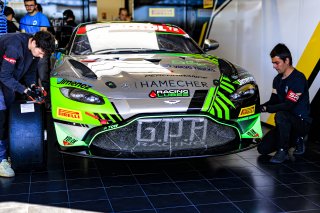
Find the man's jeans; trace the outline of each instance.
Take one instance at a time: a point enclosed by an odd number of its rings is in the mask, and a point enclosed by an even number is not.
[[[7,141],[5,140],[0,140],[0,162],[4,159],[8,158],[7,157],[6,151],[7,149]]]

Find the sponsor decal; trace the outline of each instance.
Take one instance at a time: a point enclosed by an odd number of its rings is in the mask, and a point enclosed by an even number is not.
[[[178,65],[191,65],[202,66],[206,66],[209,64],[204,63],[196,62],[198,61],[188,60],[173,60],[172,59],[171,64]]]
[[[16,59],[7,57],[6,55],[3,55],[3,59],[12,64],[15,64],[16,63]]]
[[[253,129],[252,129],[248,131],[247,134],[248,135],[255,138],[259,137],[259,134]]]
[[[239,84],[239,86],[243,85],[250,82],[255,82],[255,79],[252,77],[247,77],[243,79],[238,79],[238,80],[234,82],[237,84]]]
[[[68,136],[63,140],[63,144],[66,145],[72,145],[78,141],[79,140],[72,138],[74,137]]]
[[[175,8],[149,8],[149,17],[175,17]]]
[[[137,146],[150,147],[184,147],[201,146],[205,146],[206,144],[208,129],[208,120],[201,118],[162,118],[160,119],[147,119],[139,120],[138,123],[136,135]],[[158,125],[154,126],[155,121]]]
[[[104,127],[103,131],[104,130],[108,130],[116,128],[120,125],[117,124],[114,124]]]
[[[173,89],[169,90],[154,90],[149,93],[149,97],[152,98],[161,98],[178,97],[189,97],[190,95],[190,94],[189,90],[185,89]]]
[[[179,81],[171,80],[166,80],[162,81],[158,80],[160,81],[141,81],[140,83],[140,87],[143,88],[150,88],[169,87],[173,88],[180,87],[178,88],[184,87],[189,87],[196,88],[194,87],[208,88],[207,82],[193,81],[189,81],[177,80]]]
[[[109,31],[119,31],[124,30],[129,31],[127,30],[138,31],[150,31],[163,32],[179,34],[185,35],[186,33],[181,29],[173,26],[156,24],[141,24],[137,23],[127,24],[129,23],[124,24],[118,23],[120,24],[113,24],[109,26]]]
[[[182,74],[173,74],[175,75],[171,74],[170,75],[168,74],[149,74],[144,76],[147,78],[148,77],[156,77],[154,78],[161,77],[179,77],[194,78],[198,78],[207,79],[207,77],[203,76],[188,75]]]
[[[67,80],[62,78],[57,78],[57,84],[69,85],[70,86],[77,87],[82,89],[86,89],[87,90],[93,86],[80,82]]]
[[[298,95],[291,90],[289,90],[287,94],[286,99],[287,99],[293,102],[297,102],[299,99],[299,95]]]
[[[61,118],[68,119],[76,120],[80,121],[82,120],[82,116],[80,111],[78,111],[67,109],[62,108],[58,107],[57,110],[57,116]]]
[[[240,112],[238,117],[242,117],[247,116],[254,114],[255,110],[255,105],[253,105],[245,108],[241,108]]]
[[[104,84],[110,88],[112,88],[112,89],[117,87],[115,83],[111,81],[109,81]]]
[[[163,66],[163,67],[168,69],[172,68],[177,69],[184,69],[204,71],[208,71],[212,72],[216,71],[211,67],[207,66],[202,66],[186,65],[179,65],[165,64],[160,65]]]

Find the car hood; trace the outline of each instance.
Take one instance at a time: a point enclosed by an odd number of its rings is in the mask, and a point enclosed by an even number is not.
[[[70,76],[70,74],[77,71],[77,69],[68,69],[67,66],[74,66],[67,61],[75,60],[87,66],[98,78],[94,80],[90,79],[85,80],[92,85],[93,89],[105,95],[106,97],[116,99],[137,99],[150,98],[154,92],[169,92],[176,93],[187,91],[189,95],[181,98],[191,98],[196,90],[207,90],[213,86],[213,81],[220,79],[220,72],[217,64],[202,56],[188,56],[153,54],[129,54],[127,55],[108,55],[81,57],[66,57],[65,63],[58,70],[63,70],[64,76]]]

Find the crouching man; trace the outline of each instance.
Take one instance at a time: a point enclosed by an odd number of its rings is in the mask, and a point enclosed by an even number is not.
[[[36,87],[37,65],[39,59],[51,54],[54,50],[55,40],[52,34],[48,32],[40,31],[34,35],[23,33],[6,34],[0,37],[0,177],[13,177],[15,174],[10,164],[7,160],[7,111],[15,99],[15,93],[26,94],[27,97],[32,100],[37,100],[40,94],[38,85]]]
[[[281,163],[288,159],[288,149],[291,147],[295,147],[293,154],[300,155],[305,152],[304,138],[309,131],[311,122],[308,86],[306,78],[303,74],[292,66],[292,57],[290,51],[285,45],[280,43],[275,46],[270,53],[270,55],[274,69],[279,73],[274,79],[272,93],[269,101],[261,105],[261,112],[275,113],[275,129],[271,130],[262,140],[262,141],[258,146],[258,152],[261,154],[269,154],[272,152],[276,151],[275,155],[271,158],[270,162],[275,163]]]

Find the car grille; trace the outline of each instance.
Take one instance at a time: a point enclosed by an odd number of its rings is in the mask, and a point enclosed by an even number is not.
[[[106,154],[110,155],[111,154],[118,157],[126,157],[130,156],[135,157],[164,157],[205,154],[208,150],[212,150],[214,148],[222,147],[235,139],[237,136],[234,128],[214,122],[211,120],[204,117],[180,117],[176,118],[149,118],[139,119],[131,123],[124,127],[110,131],[101,131],[93,137],[90,148],[94,153],[96,155]]]

